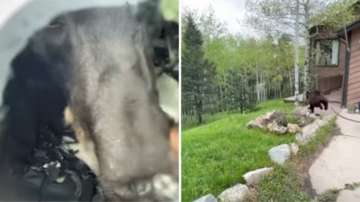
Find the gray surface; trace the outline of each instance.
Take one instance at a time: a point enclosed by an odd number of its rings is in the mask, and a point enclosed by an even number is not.
[[[354,190],[345,190],[341,191],[337,199],[337,202],[359,202],[360,200],[360,188],[358,188]]]
[[[352,121],[346,120],[338,116],[335,124],[339,127],[342,134],[334,137],[326,148],[322,152],[318,158],[314,162],[310,168],[309,172],[312,184],[317,193],[321,193],[329,189],[338,188],[344,188],[345,184],[351,184],[356,182],[360,182],[360,163],[359,159],[360,149],[360,124]],[[360,115],[356,114],[349,114],[344,110],[338,109],[342,116],[355,120],[360,120]],[[357,201],[360,201],[359,197]],[[360,192],[358,191],[353,194]]]
[[[192,202],[215,202],[219,201],[211,194],[207,194],[209,195],[206,195]]]
[[[290,158],[291,152],[290,148],[288,144],[284,144],[271,148],[268,152],[268,153],[270,157],[273,162],[279,164],[279,165],[283,165],[287,159],[288,160]]]
[[[225,190],[218,196],[221,202],[242,202],[246,201],[246,197],[248,196],[250,192],[247,186],[242,184],[237,184]]]
[[[274,169],[271,167],[269,168],[267,167],[258,169],[248,172],[242,176],[245,180],[247,185],[255,185],[259,183],[262,179],[264,177],[270,173]]]

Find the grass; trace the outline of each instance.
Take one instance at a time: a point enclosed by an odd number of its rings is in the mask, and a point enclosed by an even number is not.
[[[267,176],[260,182],[258,190],[258,200],[256,201],[263,202],[273,201],[280,202],[306,202],[311,200],[310,196],[302,190],[302,186],[303,186],[301,177],[298,174],[295,163],[286,163],[284,167],[279,166],[275,166],[274,170],[271,174]]]
[[[324,126],[318,130],[316,136],[311,139],[309,143],[300,147],[299,154],[294,158],[290,161],[286,163],[284,167],[276,166],[274,167],[274,171],[263,179],[257,188],[258,190],[257,197],[260,202],[274,201],[281,202],[300,202],[311,201],[311,197],[304,189],[304,179],[299,175],[303,172],[304,164],[310,162],[304,162],[313,158],[316,153],[329,142],[333,134],[333,132],[336,126],[335,123],[335,119]],[[318,201],[333,201],[334,197],[337,193],[331,191],[318,198]]]
[[[331,138],[336,127],[336,124],[335,119],[332,119],[329,123],[322,127],[317,131],[315,136],[308,142],[308,144],[303,145],[300,147],[299,158],[304,159],[309,158],[315,154],[319,148],[320,147],[326,146],[326,145]]]
[[[200,125],[205,125],[221,119],[229,115],[225,112],[220,112],[222,113],[210,114],[204,114],[203,117],[203,123]],[[181,121],[182,129],[185,130],[193,128],[198,127],[196,119],[196,117],[192,117],[192,119],[188,120],[189,119],[184,119]]]
[[[247,129],[246,124],[251,120],[264,113],[274,110],[279,110],[285,112],[289,112],[293,110],[293,105],[285,103],[279,100],[269,101],[259,105],[257,111],[244,114],[230,114],[210,123],[186,130],[183,130],[182,141],[182,201],[191,201],[203,195],[210,193],[217,195],[225,189],[239,182],[244,182],[242,175],[251,170],[271,165],[267,152],[272,147],[284,143],[289,143],[294,141],[294,135],[288,135],[278,136],[256,129]]]

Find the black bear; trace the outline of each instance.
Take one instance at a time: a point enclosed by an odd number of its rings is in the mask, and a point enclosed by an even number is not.
[[[314,112],[315,107],[317,107],[321,109],[321,110],[323,109],[327,110],[328,108],[328,100],[322,95],[321,95],[320,91],[316,90],[311,92],[307,91],[306,94],[306,102],[309,106],[308,110],[309,109],[311,113],[315,113]]]
[[[1,133],[1,170],[10,170],[11,174],[22,173],[31,162],[34,148],[38,141],[40,128],[45,125],[56,134],[61,135],[65,127],[64,120],[64,113],[71,117],[68,121],[75,130],[77,138],[95,162],[87,162],[96,173],[108,200],[119,201],[148,201],[154,194],[153,192],[145,193],[137,188],[152,180],[156,174],[169,172],[171,154],[168,136],[170,121],[159,106],[158,93],[155,84],[155,76],[153,63],[154,57],[152,41],[161,35],[162,18],[156,9],[142,10],[135,6],[126,5],[121,7],[93,8],[66,13],[55,18],[44,28],[37,31],[29,40],[26,46],[11,62],[12,74],[7,83],[3,97],[4,107],[7,111]]]

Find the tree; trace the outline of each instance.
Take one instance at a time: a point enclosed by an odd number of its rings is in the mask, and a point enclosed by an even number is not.
[[[207,12],[202,13],[199,18],[199,27],[201,32],[202,32],[204,40],[205,43],[210,40],[213,39],[218,38],[222,36],[227,33],[227,30],[225,24],[222,22],[221,22],[216,18],[214,9],[213,9],[210,5],[206,11]]]
[[[310,58],[310,37],[309,30],[312,25],[311,18],[314,15],[318,13],[325,8],[325,1],[317,0],[257,0],[253,1],[248,1],[247,5],[249,9],[253,10],[252,15],[249,16],[248,21],[252,24],[257,25],[257,28],[272,34],[278,36],[284,33],[293,35],[294,54],[295,96],[297,97],[299,90],[299,79],[298,81],[299,73],[299,49],[301,40],[305,42],[304,52],[304,80],[303,78],[304,86],[304,91],[308,90],[309,88],[308,82]]]
[[[227,112],[232,111],[241,112],[245,112],[252,109],[257,103],[268,99],[277,98],[284,96],[291,96],[294,81],[292,72],[294,61],[291,39],[288,35],[283,34],[276,38],[271,35],[258,39],[252,38],[244,38],[239,34],[232,34],[222,30],[219,22],[215,15],[205,14],[198,18],[194,17],[193,13],[187,13],[183,19],[182,62],[182,118],[188,123],[192,123],[192,118],[196,117],[196,122],[201,123],[205,116],[218,112]],[[302,51],[299,54],[301,57]]]
[[[338,31],[336,30],[343,29],[344,31],[344,35],[346,38],[346,44],[348,53],[350,51],[348,46],[349,42],[347,38],[347,34],[346,26],[353,22],[355,19],[359,19],[359,15],[356,11],[356,6],[357,0],[338,0],[328,5],[326,9],[322,12],[317,15],[313,16],[311,20],[313,24],[326,26],[329,30]]]
[[[191,13],[188,13],[184,20],[185,25],[184,30],[183,37],[182,60],[182,99],[184,108],[187,112],[191,113],[194,111],[197,118],[197,122],[198,124],[202,123],[203,119],[203,113],[204,107],[208,100],[208,96],[213,92],[213,88],[212,83],[215,72],[215,68],[213,64],[208,61],[204,58],[204,54],[202,49],[203,41],[201,33],[196,24]]]

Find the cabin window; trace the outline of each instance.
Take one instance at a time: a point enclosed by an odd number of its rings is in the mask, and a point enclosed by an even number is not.
[[[338,65],[339,59],[339,40],[335,39],[333,40],[322,40],[316,41],[316,46],[315,51],[316,49],[315,59],[316,65],[325,66],[334,66]]]

